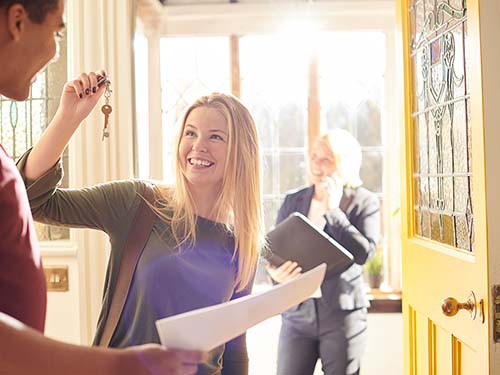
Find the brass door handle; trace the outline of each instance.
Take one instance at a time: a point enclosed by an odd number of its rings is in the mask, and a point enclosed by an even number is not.
[[[476,317],[477,313],[477,306],[475,294],[472,291],[465,303],[458,302],[455,298],[451,297],[445,298],[442,302],[442,310],[443,314],[449,317],[455,316],[460,310],[465,310],[469,312],[473,321]]]

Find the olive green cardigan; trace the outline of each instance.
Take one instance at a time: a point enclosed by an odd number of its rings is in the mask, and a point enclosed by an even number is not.
[[[25,183],[34,219],[43,223],[74,228],[82,227],[101,230],[109,235],[112,250],[110,256],[104,286],[103,304],[99,318],[94,344],[98,343],[101,338],[118,278],[118,272],[128,236],[136,213],[142,201],[141,194],[149,184],[139,180],[126,180],[100,184],[91,187],[79,189],[60,189],[63,173],[61,161],[39,178],[33,181],[26,178],[23,172],[25,163],[30,149],[18,160],[17,165]],[[248,374],[248,359],[244,334],[226,344],[226,348],[222,357],[223,348],[218,348],[211,352],[210,358],[211,368],[219,367],[221,358],[224,365],[222,372],[200,372],[204,374],[243,375]],[[238,297],[251,293],[249,288],[242,293],[238,293]]]

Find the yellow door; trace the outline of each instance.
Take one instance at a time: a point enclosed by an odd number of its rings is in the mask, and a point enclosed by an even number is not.
[[[500,0],[397,0],[401,54],[401,74],[402,150],[402,196],[403,299],[405,356],[405,374],[428,374],[479,375],[500,373],[500,347],[496,344],[495,313],[500,313],[500,306],[495,305],[496,285],[500,285],[500,44]]]

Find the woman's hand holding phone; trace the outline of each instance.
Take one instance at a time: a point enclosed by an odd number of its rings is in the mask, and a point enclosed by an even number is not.
[[[324,183],[324,191],[326,192],[325,196],[327,201],[326,202],[327,208],[328,210],[339,207],[340,203],[343,193],[344,182],[343,181],[338,174],[334,173],[333,175],[325,178]]]

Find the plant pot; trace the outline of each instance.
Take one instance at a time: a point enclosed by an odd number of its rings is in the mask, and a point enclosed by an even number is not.
[[[376,274],[378,275],[368,275],[368,283],[371,289],[377,289],[380,287],[383,278],[381,274]]]

